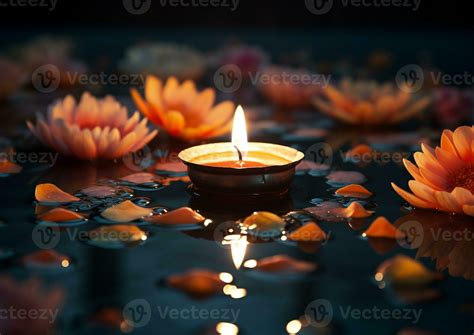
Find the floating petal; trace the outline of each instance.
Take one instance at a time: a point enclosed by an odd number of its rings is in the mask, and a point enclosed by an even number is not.
[[[136,226],[132,225],[109,225],[99,227],[88,232],[89,242],[90,243],[96,246],[114,249],[137,244],[147,240],[147,234]]]
[[[242,225],[252,232],[258,235],[272,235],[270,236],[280,235],[286,225],[285,221],[280,217],[270,212],[259,211],[261,212],[255,212],[249,216],[243,221]]]
[[[333,172],[326,176],[327,179],[329,184],[335,186],[341,186],[351,184],[360,184],[365,183],[367,179],[362,173],[354,171],[336,171],[338,172]]]
[[[63,208],[55,208],[45,213],[38,215],[37,218],[42,221],[55,222],[66,222],[71,221],[80,220],[84,219],[84,217],[76,212],[71,211]]]
[[[403,237],[403,233],[394,226],[384,217],[377,218],[363,234],[363,236],[374,238],[382,238],[395,239]]]
[[[69,257],[61,254],[54,250],[49,249],[47,250],[41,250],[25,256],[21,259],[24,266],[29,268],[36,269],[46,269],[50,270],[67,268],[71,265],[71,261]]]
[[[201,215],[199,213],[188,207],[183,207],[178,209],[165,213],[161,215],[157,215],[150,218],[147,221],[157,224],[170,225],[186,225],[199,224],[207,220]]]
[[[101,213],[101,216],[111,221],[116,222],[129,222],[137,220],[143,218],[152,214],[153,210],[149,208],[144,208],[136,205],[129,200],[125,201],[120,203],[105,210]]]
[[[366,210],[363,205],[358,202],[354,201],[347,208],[340,211],[340,212],[344,217],[349,218],[358,219],[370,217],[370,216],[375,212]]]
[[[441,273],[432,272],[419,262],[405,255],[398,255],[382,263],[378,268],[376,272],[375,279],[380,282],[381,281],[389,282],[394,285],[405,285],[412,286],[425,285],[442,278]]]
[[[98,198],[104,198],[113,196],[116,192],[116,189],[110,186],[102,186],[98,185],[96,186],[92,186],[85,189],[81,190],[81,193],[85,194],[87,196]]]
[[[260,271],[270,273],[288,274],[309,273],[315,271],[318,267],[315,263],[297,260],[291,257],[284,255],[278,255],[274,256],[268,257],[259,260],[255,268]]]
[[[346,197],[350,197],[359,198],[363,199],[368,198],[373,195],[373,193],[369,191],[364,187],[361,185],[356,184],[352,184],[347,186],[346,186],[339,189],[335,192],[336,195],[340,195]]]
[[[324,241],[328,238],[326,234],[315,222],[311,222],[301,227],[292,233],[288,234],[288,238],[293,241],[302,242],[315,242]]]
[[[169,286],[182,291],[193,298],[200,299],[205,299],[222,292],[227,283],[221,280],[220,273],[212,272],[207,270],[195,269],[182,274],[169,276],[166,280],[166,282]]]
[[[67,203],[79,201],[80,199],[70,194],[65,192],[60,189],[54,184],[47,183],[45,184],[40,184],[36,186],[35,193],[35,197],[37,201],[45,203]]]
[[[153,174],[145,172],[140,172],[142,173],[137,173],[129,175],[120,179],[124,181],[135,184],[143,184],[153,182],[157,179],[157,176]]]
[[[18,173],[22,171],[22,167],[20,165],[13,163],[9,161],[3,161],[1,158],[0,161],[0,174],[14,174]]]

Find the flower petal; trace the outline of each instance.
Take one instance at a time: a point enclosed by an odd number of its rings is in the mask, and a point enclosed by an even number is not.
[[[335,194],[344,196],[345,197],[367,198],[373,195],[373,193],[369,191],[364,187],[361,185],[356,184],[352,184],[347,186],[346,186],[336,190]]]
[[[81,200],[80,199],[70,194],[65,192],[60,189],[55,185],[50,183],[43,184],[36,185],[35,194],[36,201],[43,202],[66,203],[73,202]]]
[[[391,183],[392,186],[397,193],[405,200],[412,205],[416,207],[428,209],[431,208],[436,208],[435,205],[429,202],[419,198],[414,195],[407,192],[400,188],[395,184]]]
[[[384,238],[395,239],[401,236],[402,232],[398,231],[398,229],[394,226],[384,217],[378,217],[363,234],[364,237],[380,238]]]
[[[149,208],[144,208],[136,205],[132,202],[129,199],[119,204],[106,209],[101,214],[101,216],[111,221],[116,222],[130,222],[148,216],[152,214],[153,210]]]
[[[80,220],[84,218],[83,216],[75,212],[62,208],[55,208],[45,213],[38,215],[38,219],[43,221],[54,222],[66,222],[71,221]]]

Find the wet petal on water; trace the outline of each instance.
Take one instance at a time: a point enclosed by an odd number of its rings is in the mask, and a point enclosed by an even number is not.
[[[101,214],[101,216],[111,221],[116,222],[129,222],[137,220],[143,218],[152,214],[153,210],[149,208],[145,208],[135,205],[131,200],[127,200],[104,210]]]
[[[45,203],[67,203],[79,201],[80,199],[70,194],[63,191],[54,184],[47,183],[45,184],[40,184],[36,186],[35,193],[35,197],[37,201]]]
[[[355,171],[337,171],[330,173],[327,177],[327,183],[335,187],[340,187],[351,184],[362,184],[368,180],[362,173]]]

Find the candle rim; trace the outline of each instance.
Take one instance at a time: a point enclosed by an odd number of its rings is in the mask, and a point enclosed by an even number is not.
[[[260,142],[249,142],[249,152],[254,151],[252,147],[269,148],[279,148],[288,152],[292,152],[294,155],[274,155],[280,158],[288,160],[288,162],[281,164],[275,164],[259,167],[252,167],[241,169],[230,167],[208,166],[204,164],[192,162],[192,160],[203,155],[208,154],[207,152],[200,152],[199,156],[191,157],[188,156],[194,151],[199,151],[199,148],[209,147],[220,148],[220,147],[230,149],[233,144],[230,142],[220,142],[216,143],[203,144],[195,146],[183,150],[177,155],[184,164],[203,170],[208,170],[210,169],[224,173],[230,173],[234,171],[240,171],[236,174],[241,174],[245,172],[251,174],[257,171],[261,172],[263,170],[273,170],[278,169],[284,170],[291,166],[297,166],[304,158],[304,154],[298,150],[284,145]]]

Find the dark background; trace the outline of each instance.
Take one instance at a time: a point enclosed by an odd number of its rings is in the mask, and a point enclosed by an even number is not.
[[[273,1],[269,0],[240,0],[237,10],[233,12],[228,8],[196,7],[184,7],[162,6],[159,0],[152,0],[151,8],[146,14],[135,16],[126,11],[121,0],[109,1],[85,0],[78,1],[66,0],[58,0],[55,10],[49,12],[47,8],[7,7],[0,7],[0,24],[3,30],[23,30],[33,26],[50,27],[54,28],[83,25],[105,26],[126,25],[130,28],[147,26],[152,27],[218,27],[240,29],[246,27],[276,28],[281,27],[317,27],[321,28],[370,27],[383,27],[401,31],[409,29],[424,30],[454,30],[471,29],[473,25],[470,1],[457,0],[443,1],[421,0],[419,11],[413,11],[409,8],[378,7],[344,7],[341,0],[334,0],[334,7],[328,14],[316,16],[306,9],[304,0]],[[1,4],[10,0],[1,0]]]

